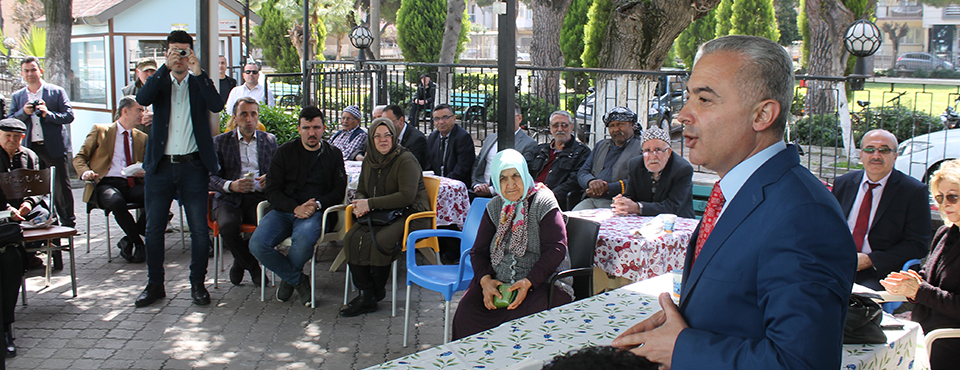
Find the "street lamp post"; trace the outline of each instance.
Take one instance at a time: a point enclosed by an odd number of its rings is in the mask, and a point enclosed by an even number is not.
[[[365,50],[373,43],[373,36],[371,31],[365,26],[359,25],[353,28],[349,36],[352,45],[360,51],[357,60],[359,66],[362,62],[366,60],[365,55]]]
[[[882,35],[879,28],[872,22],[865,19],[861,19],[856,21],[847,28],[844,38],[844,47],[850,54],[858,58],[855,65],[854,73],[848,77],[851,90],[858,91],[863,90],[867,75],[863,58],[873,55],[880,47],[882,43]]]

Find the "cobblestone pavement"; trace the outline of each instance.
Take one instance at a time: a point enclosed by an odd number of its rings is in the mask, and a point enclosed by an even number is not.
[[[318,302],[316,309],[304,308],[296,297],[286,303],[275,301],[275,287],[267,287],[267,302],[260,302],[260,287],[254,287],[247,274],[240,286],[232,286],[225,271],[220,273],[220,289],[213,289],[213,264],[211,258],[206,282],[213,303],[204,307],[192,305],[188,280],[190,256],[177,233],[166,233],[166,298],[146,308],[134,308],[134,300],[147,283],[146,264],[131,264],[117,256],[119,250],[113,245],[114,262],[107,262],[105,220],[101,210],[91,213],[91,250],[87,254],[85,205],[80,201],[83,189],[74,189],[79,236],[75,239],[78,297],[72,298],[68,256],[64,254],[65,270],[53,274],[50,287],[44,287],[43,270],[30,270],[27,280],[28,307],[18,304],[14,326],[19,356],[6,360],[7,369],[170,369],[193,368],[266,369],[361,369],[440,344],[443,337],[443,299],[441,294],[412,287],[410,347],[402,348],[405,287],[402,260],[398,278],[397,317],[390,317],[390,295],[379,304],[379,311],[353,318],[337,317],[343,301],[345,267],[333,273],[328,270],[341,247],[322,245],[318,251],[316,282]],[[114,244],[123,234],[111,216],[111,236]],[[179,225],[179,211],[174,204],[174,226]],[[233,259],[227,253],[225,264],[229,269]],[[462,292],[453,299],[458,303]]]

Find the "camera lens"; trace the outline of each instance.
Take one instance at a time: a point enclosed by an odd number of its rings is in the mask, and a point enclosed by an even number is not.
[[[182,56],[186,56],[187,54],[187,50],[180,50],[179,53]]]

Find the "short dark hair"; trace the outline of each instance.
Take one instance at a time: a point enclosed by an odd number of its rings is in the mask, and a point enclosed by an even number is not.
[[[167,41],[167,45],[169,49],[169,43],[187,43],[192,50],[194,45],[192,37],[185,31],[181,30],[173,30],[168,36]]]
[[[651,362],[645,358],[628,351],[608,346],[596,346],[573,350],[562,355],[557,356],[542,368],[544,370],[564,370],[568,369],[583,370],[653,370],[658,369],[659,365]]]
[[[322,118],[321,119],[321,123],[325,124],[325,120],[324,120],[322,111],[318,108],[314,106],[309,106],[302,109],[299,115],[297,125],[300,126],[300,120],[303,119],[310,121],[318,117]]]
[[[259,110],[259,103],[256,99],[246,96],[248,97],[241,97],[235,102],[233,107],[232,108],[232,116],[236,116],[237,114],[237,110],[238,110],[241,103],[256,104]]]
[[[455,111],[450,105],[442,103],[437,105],[436,105],[433,110],[435,112],[444,109],[445,109],[452,111],[450,112],[455,114]]]
[[[405,117],[404,116],[403,108],[398,105],[392,104],[385,107],[384,106],[384,111],[389,111],[397,118]]]
[[[35,56],[27,56],[21,60],[20,65],[22,66],[29,63],[35,63],[40,67],[42,68],[42,64],[39,58]]]
[[[244,71],[246,66],[255,66],[258,72],[259,70],[260,72],[261,67],[259,64],[253,61],[248,61],[244,66]]]

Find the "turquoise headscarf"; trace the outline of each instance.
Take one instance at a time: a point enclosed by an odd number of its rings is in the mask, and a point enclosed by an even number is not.
[[[543,185],[535,183],[528,170],[526,161],[521,153],[513,149],[506,149],[495,154],[491,166],[491,178],[496,193],[505,200],[501,209],[491,258],[492,264],[498,264],[502,261],[505,251],[508,247],[514,255],[521,257],[525,254],[527,245],[527,236],[526,217],[531,197]],[[521,198],[514,202],[503,197],[499,179],[503,170],[515,168],[521,176],[524,188]],[[511,230],[509,241],[505,238],[507,230]]]
[[[522,177],[524,189],[524,194],[519,201],[524,200],[528,191],[534,186],[534,180],[529,173],[526,161],[520,152],[513,149],[505,149],[495,154],[491,166],[491,181],[497,194],[502,194],[499,178],[502,171],[513,168],[517,170]],[[507,204],[511,204],[515,203],[504,198]]]

